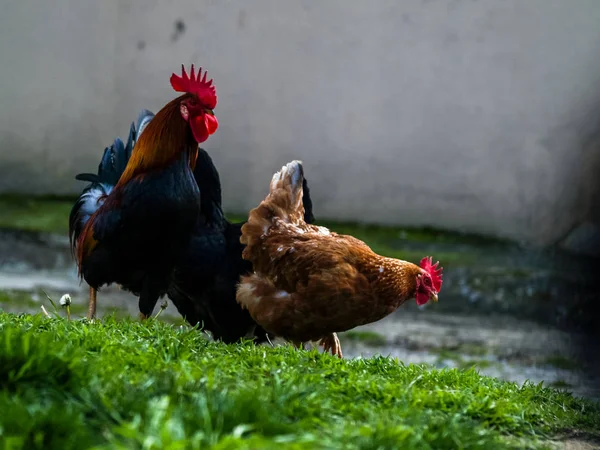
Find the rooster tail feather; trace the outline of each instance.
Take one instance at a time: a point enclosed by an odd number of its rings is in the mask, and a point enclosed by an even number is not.
[[[136,130],[135,125],[133,122],[131,123],[128,138],[124,148],[123,157],[126,161],[126,163],[128,162],[131,156],[136,139]]]
[[[146,127],[150,122],[154,116],[154,113],[144,108],[139,114],[137,120],[136,120],[134,140],[132,143],[132,148],[139,138]]]
[[[111,146],[106,148],[102,159],[98,168],[98,182],[107,184],[113,186],[117,183],[127,164],[128,159],[125,150],[125,146],[122,140],[117,137]]]
[[[69,236],[72,250],[74,254],[77,242],[85,226],[89,219],[103,203],[104,199],[112,190],[125,170],[139,136],[155,115],[144,108],[130,127],[127,145],[117,136],[111,146],[105,148],[102,158],[99,164],[97,174],[83,173],[76,175],[75,179],[90,183],[84,189],[70,212],[69,221]]]
[[[142,132],[154,116],[149,110],[143,109],[139,114],[135,122],[131,123],[128,137],[126,145],[118,136],[114,141],[112,146],[106,148],[102,159],[98,169],[98,182],[107,184],[111,186],[116,185],[124,171],[128,163],[136,143]]]
[[[131,123],[127,142],[125,145],[120,138],[116,138],[110,150],[110,159],[103,164],[107,157],[106,152],[99,168],[99,172],[100,181],[114,186],[118,181],[125,170],[137,141],[145,128],[154,116],[149,110],[143,109],[139,114],[135,122]]]
[[[125,148],[122,141],[117,137],[111,146],[105,148],[101,161],[99,165],[97,174],[83,173],[76,176],[77,180],[89,182],[71,209],[69,217],[69,236],[70,244],[73,255],[76,254],[77,243],[89,219],[100,206],[103,202],[105,197],[111,192],[127,162],[125,155]],[[123,169],[119,169],[122,164]]]
[[[146,127],[150,122],[154,116],[154,113],[146,109],[142,109],[137,118],[136,121],[131,123],[128,139],[123,152],[123,158],[125,163],[119,173],[119,179],[124,170],[131,156],[136,143],[139,138]]]

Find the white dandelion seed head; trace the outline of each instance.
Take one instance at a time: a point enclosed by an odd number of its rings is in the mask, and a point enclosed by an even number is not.
[[[71,305],[72,300],[70,294],[67,293],[62,296],[59,301],[59,304],[64,307],[67,306]]]

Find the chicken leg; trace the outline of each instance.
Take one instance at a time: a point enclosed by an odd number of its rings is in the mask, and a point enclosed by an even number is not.
[[[340,341],[336,333],[332,333],[321,339],[319,345],[323,346],[325,352],[330,351],[332,355],[337,355],[339,358],[343,358]]]
[[[95,288],[91,287],[89,289],[89,295],[90,293],[88,308],[87,319],[92,321],[95,317],[96,313],[96,307],[97,291]]]

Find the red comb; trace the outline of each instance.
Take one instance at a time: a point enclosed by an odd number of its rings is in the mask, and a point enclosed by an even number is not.
[[[441,289],[442,283],[443,268],[439,267],[438,269],[439,261],[434,264],[432,262],[432,257],[424,257],[420,262],[420,267],[425,270],[429,273],[432,279],[434,289],[439,293]]]
[[[207,73],[205,70],[203,78],[201,78],[202,72],[202,68],[199,69],[196,77],[194,66],[192,63],[190,77],[187,73],[183,64],[182,65],[182,76],[180,77],[173,73],[170,79],[171,84],[174,90],[178,92],[183,92],[195,94],[199,97],[200,101],[205,104],[208,109],[215,109],[217,102],[216,90],[213,84],[213,80],[211,79],[207,81]]]

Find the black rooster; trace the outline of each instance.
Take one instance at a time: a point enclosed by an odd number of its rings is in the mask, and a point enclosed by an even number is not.
[[[189,76],[183,65],[181,76],[172,73],[170,84],[174,91],[183,94],[164,105],[150,120],[135,141],[135,145],[117,182],[92,214],[78,221],[81,211],[76,203],[73,211],[75,226],[70,229],[72,249],[79,269],[79,276],[85,280],[92,289],[90,303],[95,303],[95,293],[98,288],[115,283],[139,296],[140,317],[146,318],[151,314],[157,302],[166,292],[174,266],[186,248],[200,212],[200,192],[193,176],[199,145],[218,130],[218,121],[213,112],[217,104],[216,90],[212,79],[207,81],[207,73],[201,69],[196,72],[193,64]],[[86,220],[81,228],[76,225]]]

